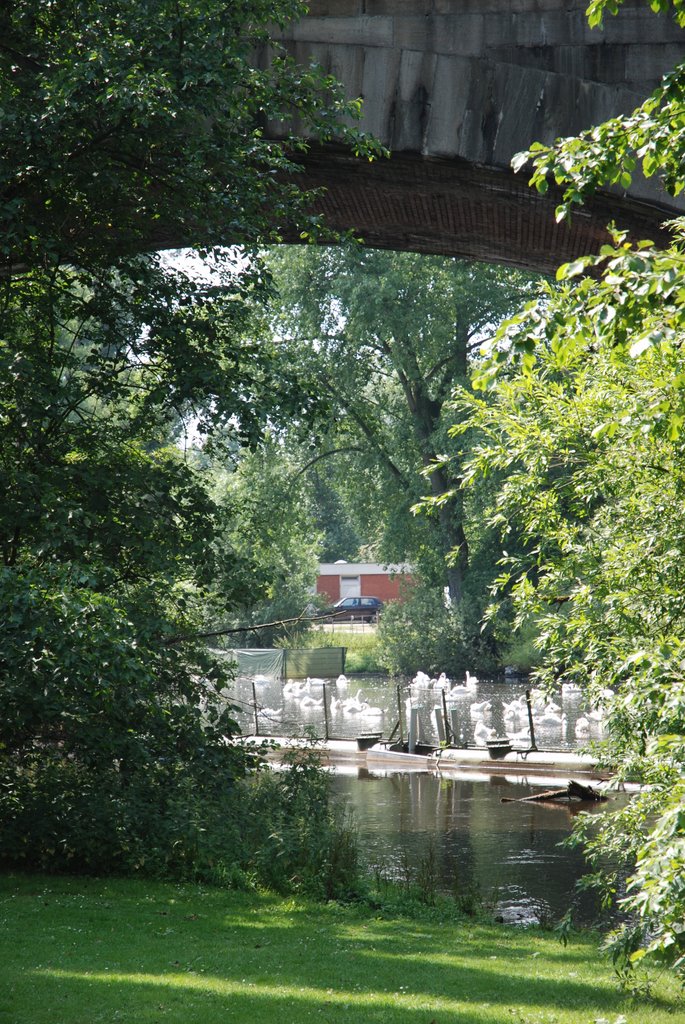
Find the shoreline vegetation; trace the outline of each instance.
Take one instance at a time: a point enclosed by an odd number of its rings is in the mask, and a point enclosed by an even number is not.
[[[0,963],[0,1019],[16,1024],[77,1024],[87,1021],[156,1024],[202,1020],[203,1024],[248,1020],[253,1024],[276,1020],[286,1024],[310,1020],[344,1024],[438,1024],[493,1024],[508,1020],[520,1024],[666,1024],[683,1008],[682,993],[674,976],[638,973],[629,986],[620,986],[608,960],[597,953],[601,939],[595,932],[569,933],[563,945],[557,934],[537,928],[517,928],[457,915],[444,906],[392,908],[365,903],[316,903],[306,898],[146,880],[6,874],[0,876],[2,953]]]

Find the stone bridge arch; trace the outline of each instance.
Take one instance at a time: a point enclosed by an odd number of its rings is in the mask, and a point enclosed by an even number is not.
[[[595,251],[607,238],[605,226],[613,218],[640,238],[659,236],[659,223],[683,209],[652,181],[636,180],[630,191],[599,195],[575,214],[571,225],[556,225],[552,211],[558,198],[553,189],[543,198],[528,188],[526,174],[513,175],[510,158],[535,140],[549,142],[636,107],[655,88],[664,73],[685,58],[685,34],[670,17],[654,15],[644,0],[627,0],[617,17],[607,18],[603,31],[589,29],[585,16],[586,0],[310,0],[309,15],[280,34],[288,49],[300,62],[313,58],[344,83],[348,95],[364,98],[363,126],[392,150],[392,158],[368,164],[333,146],[314,147],[305,161],[307,184],[327,189],[320,206],[335,228],[355,228],[369,245],[491,260],[546,271],[583,252]]]

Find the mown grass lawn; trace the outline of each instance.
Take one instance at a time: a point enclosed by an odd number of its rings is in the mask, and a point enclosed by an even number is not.
[[[208,1024],[318,1021],[333,1024],[556,1024],[590,1024],[601,1018],[613,1024],[622,1014],[629,1024],[668,1024],[685,1019],[685,1009],[673,980],[658,979],[651,1000],[631,998],[618,989],[610,967],[598,956],[596,936],[574,936],[566,948],[550,933],[482,924],[384,916],[368,908],[321,905],[273,896],[139,881],[5,876],[0,884],[0,1021],[4,1024],[89,1024],[96,1022],[135,1022],[139,1024]]]

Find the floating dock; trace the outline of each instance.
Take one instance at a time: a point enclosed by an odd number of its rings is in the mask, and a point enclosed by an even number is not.
[[[411,753],[396,749],[397,745],[381,741],[374,743],[366,748],[356,740],[329,740],[316,742],[315,749],[320,750],[324,764],[337,767],[354,767],[380,771],[417,771],[461,775],[466,773],[481,776],[505,775],[516,777],[518,781],[547,785],[558,779],[576,779],[584,783],[599,785],[611,779],[611,773],[599,770],[595,759],[588,755],[572,751],[535,751],[513,750],[501,756],[491,757],[486,747],[458,748],[454,747],[430,748],[418,747],[416,752]],[[279,761],[285,751],[311,747],[311,741],[302,738],[270,737],[271,748],[267,755],[270,760]],[[263,742],[263,737],[244,737],[255,744]]]

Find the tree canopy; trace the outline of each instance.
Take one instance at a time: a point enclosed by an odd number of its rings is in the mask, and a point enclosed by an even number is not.
[[[340,122],[358,108],[341,100],[333,80],[314,68],[298,67],[271,40],[269,26],[303,14],[300,2],[184,0],[44,3],[14,0],[0,9],[0,489],[0,608],[0,860],[5,863],[70,869],[209,873],[220,863],[230,789],[252,759],[228,742],[236,727],[225,689],[231,668],[194,640],[213,581],[221,575],[224,608],[244,601],[244,557],[239,544],[221,548],[227,512],[176,441],[193,424],[229,449],[253,445],[272,416],[305,415],[314,398],[273,375],[275,351],[263,329],[264,276],[256,259],[216,249],[217,274],[200,276],[149,251],[157,245],[179,240],[199,246],[276,238],[285,223],[311,233],[317,226],[293,177],[294,157],[307,143],[287,130],[282,144],[265,139],[266,123],[294,118],[315,137],[336,134],[359,148],[366,143]]]
[[[455,383],[466,383],[483,336],[535,291],[535,280],[517,271],[443,258],[339,246],[270,253],[269,266],[275,276],[280,305],[277,329],[308,389],[318,387],[328,401],[325,416],[311,442],[318,467],[321,459],[344,460],[350,498],[367,516],[365,532],[374,539],[378,556],[391,560],[414,559],[418,571],[422,549],[425,553],[424,572],[449,589],[454,602],[461,602],[469,560],[460,492],[452,486],[460,471],[457,464],[442,468],[439,457],[447,443],[445,405]],[[443,503],[433,524],[412,523],[411,507],[427,486],[419,468],[424,467],[433,495],[452,488],[450,500]],[[447,560],[449,550],[459,548],[459,558]]]
[[[323,140],[335,136],[363,150],[374,145],[342,124],[343,115],[355,116],[360,105],[342,100],[335,80],[315,68],[298,65],[272,39],[268,28],[301,17],[307,8],[298,0],[152,0],[144,5],[128,0],[113,4],[94,0],[67,0],[59,5],[13,0],[0,10],[0,239],[3,273],[56,261],[90,267],[95,260],[109,262],[131,252],[189,245],[202,247],[277,238],[284,225],[299,225],[304,232],[317,226],[307,213],[308,198],[292,179],[296,154],[307,146],[304,137],[287,129],[295,118],[305,131]],[[280,143],[265,138],[268,124],[281,124],[285,139]],[[256,49],[265,55],[256,63]]]

